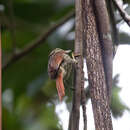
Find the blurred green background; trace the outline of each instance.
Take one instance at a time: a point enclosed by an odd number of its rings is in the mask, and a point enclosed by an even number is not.
[[[48,77],[47,71],[48,55],[52,49],[57,47],[65,49],[73,49],[74,39],[74,17],[72,17],[64,24],[59,27],[39,46],[25,56],[21,58],[12,64],[10,64],[7,68],[2,70],[2,130],[58,130],[62,129],[58,116],[55,111],[56,107],[59,102],[54,81],[51,81]],[[62,19],[69,13],[73,12],[74,8],[74,0],[0,0],[0,22],[2,26],[2,59],[3,65],[7,63],[11,56],[18,53],[26,48],[26,46],[30,44],[42,34],[57,23]],[[113,93],[112,97],[113,101],[111,106],[114,117],[122,116],[124,110],[129,108],[121,102],[118,94],[121,89],[117,86],[118,80],[118,75],[114,79],[113,89]],[[129,44],[130,40],[127,33],[119,32],[119,44]],[[64,97],[64,100],[68,107],[67,108],[70,112],[70,105],[72,92],[70,90],[69,96]],[[122,20],[118,15],[115,9],[115,15],[117,15],[117,19],[116,22],[118,23]],[[130,4],[127,9],[130,14]],[[128,3],[130,1],[125,1]]]

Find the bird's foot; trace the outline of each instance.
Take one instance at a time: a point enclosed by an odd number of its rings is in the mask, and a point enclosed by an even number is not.
[[[79,56],[81,56],[81,54],[77,53],[73,53],[72,51],[72,58],[75,63],[77,63],[77,60],[75,58]]]

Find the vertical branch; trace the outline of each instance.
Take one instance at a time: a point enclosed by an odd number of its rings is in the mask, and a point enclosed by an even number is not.
[[[87,121],[86,108],[86,94],[84,88],[84,86],[82,86],[81,89],[81,102],[83,113],[84,126],[84,130],[87,130]]]
[[[114,6],[112,2],[112,0],[106,0],[106,4],[108,5],[108,9],[110,21],[111,26],[111,30],[113,45],[113,59],[115,55],[119,44],[118,30],[116,26],[116,21],[114,13]]]
[[[113,46],[111,36],[110,26],[108,13],[107,11],[106,4],[104,0],[94,0],[95,13],[97,25],[99,37],[99,39],[101,46],[102,55],[103,61],[103,65],[105,73],[105,77],[107,89],[107,93],[109,101],[110,103],[111,99],[112,83],[112,70],[113,54]]]
[[[88,73],[88,77],[90,92],[89,90],[90,94],[92,103],[92,105],[94,116],[95,126],[96,130],[112,130],[112,123],[110,110],[107,93],[106,83],[105,79],[105,75],[102,58],[101,49],[101,45],[99,41],[99,37],[97,29],[96,20],[94,12],[95,8],[93,8],[93,0],[82,0],[82,4],[83,8],[82,12],[83,14],[83,30],[84,28],[83,35],[83,39],[85,55],[87,64]]]
[[[106,0],[106,3],[108,7],[108,11],[111,24],[110,22],[111,26],[112,33],[111,31],[112,34],[112,38],[113,42],[114,45],[118,46],[119,43],[118,32],[116,25],[116,19],[114,13],[115,9],[114,11],[114,6],[112,2],[112,0]]]
[[[79,130],[79,124],[80,112],[81,96],[81,89],[83,85],[84,87],[84,80],[83,63],[83,59],[82,52],[83,54],[82,49],[83,49],[82,44],[82,17],[81,8],[82,10],[81,4],[81,0],[77,0],[75,1],[76,11],[76,17],[75,34],[75,45],[74,49],[75,49],[74,53],[76,54],[80,54],[80,56],[76,57],[77,63],[76,65],[75,63],[75,69],[74,86],[75,89],[73,97],[72,111],[70,116],[69,129],[70,130]]]

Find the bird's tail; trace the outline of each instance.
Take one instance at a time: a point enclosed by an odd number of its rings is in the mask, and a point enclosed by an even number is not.
[[[56,80],[56,86],[58,93],[58,95],[61,102],[62,99],[65,95],[65,93],[63,81],[63,73],[61,73],[63,72],[59,73],[59,75],[57,79]]]

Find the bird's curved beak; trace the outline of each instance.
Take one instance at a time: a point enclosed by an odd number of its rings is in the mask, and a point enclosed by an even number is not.
[[[68,54],[69,53],[73,51],[71,50],[65,50],[66,53]]]

